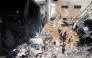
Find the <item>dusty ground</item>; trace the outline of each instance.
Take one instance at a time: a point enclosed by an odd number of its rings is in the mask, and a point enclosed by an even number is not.
[[[43,29],[51,34],[55,39],[60,40],[59,38],[60,38],[58,30],[58,27],[61,28],[63,34],[65,30],[66,32],[67,30],[67,39],[71,37],[72,35],[71,42],[67,43],[68,42],[64,42],[66,43],[66,48],[70,47],[75,41],[76,39],[77,41],[78,37],[76,33],[77,32],[72,31],[71,27],[72,28],[71,24],[70,26],[61,26],[61,24],[63,24],[61,19],[58,21],[53,21],[52,25],[48,24],[45,25]],[[54,25],[54,26],[53,27],[53,25]]]
[[[55,40],[59,40],[60,41],[59,37],[61,36],[59,36],[58,27],[62,30],[62,33],[64,33],[64,31],[67,31],[67,37],[65,42],[66,46],[65,44],[65,51],[66,49],[65,54],[61,54],[63,53],[61,52],[57,54],[56,54],[58,58],[62,58],[60,57],[65,58],[91,58],[91,56],[92,54],[89,52],[86,51],[91,48],[89,46],[87,50],[87,47],[77,47],[76,45],[76,41],[80,40],[79,39],[77,33],[72,30],[72,26],[71,25],[67,26],[64,26],[60,25],[64,23],[62,23],[62,19],[58,20],[59,21],[56,20],[52,21],[44,26],[43,30],[44,30],[51,34],[54,39]],[[71,37],[71,42],[67,42],[70,37]],[[51,24],[50,25],[50,23],[51,23]],[[50,43],[49,42],[49,44],[50,44]],[[52,48],[53,48],[53,47],[52,46]],[[60,50],[61,50],[61,49],[60,48]],[[78,51],[78,49],[79,49],[79,50]]]

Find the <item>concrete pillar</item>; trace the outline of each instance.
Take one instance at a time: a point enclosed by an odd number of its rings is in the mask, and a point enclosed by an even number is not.
[[[46,15],[44,16],[47,16],[47,21],[50,21],[50,2],[51,4],[50,0],[46,0],[45,9],[45,13]]]
[[[41,12],[40,14],[40,9],[38,9],[38,20],[41,20],[41,14],[40,16]]]
[[[39,34],[41,32],[42,26],[41,18],[40,7],[38,10],[38,18],[40,26],[39,29]]]
[[[51,12],[50,5],[51,7],[51,2],[52,1],[48,0],[48,21],[50,21],[50,16]]]
[[[27,17],[29,5],[30,0],[28,0],[25,2],[24,13],[25,25],[24,24],[25,28],[24,26],[26,35],[25,39],[26,41],[29,37],[29,31],[27,23],[26,19],[27,21]]]

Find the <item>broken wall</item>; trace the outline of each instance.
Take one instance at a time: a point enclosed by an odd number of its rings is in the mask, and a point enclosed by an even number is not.
[[[58,0],[57,5],[57,9],[56,7],[57,11],[57,14],[60,13],[62,18],[66,17],[67,18],[71,18],[69,17],[76,18],[80,13],[81,12],[91,3],[91,0],[70,0],[72,1],[68,0]],[[73,7],[76,6],[78,7]],[[62,7],[63,6],[65,7]],[[66,6],[67,6],[67,7],[66,8]]]
[[[17,0],[16,1],[14,0],[12,3],[11,0],[8,1],[4,0],[5,1],[0,1],[1,2],[4,4],[0,4],[4,6],[3,8],[1,5],[0,12],[2,13],[2,17],[1,15],[0,18],[2,18],[3,23],[2,24],[2,28],[0,25],[1,30],[1,34],[4,48],[3,46],[3,48],[6,54],[10,55],[11,54],[12,54],[14,53],[10,51],[12,51],[11,49],[15,48],[19,46],[20,46],[26,42],[28,42],[28,39],[36,36],[37,33],[40,33],[42,24],[41,25],[42,21],[41,23],[40,13],[40,9],[38,5],[34,2],[31,1],[33,0],[30,0],[29,6],[27,12],[28,10],[28,13],[25,19],[24,20],[24,16],[22,15],[26,14],[24,12],[24,7],[26,3],[25,0],[23,0],[21,3],[21,0],[17,1]],[[6,31],[9,30],[9,32]],[[10,56],[12,57],[14,55]],[[14,44],[11,44],[12,43]]]
[[[35,0],[40,6],[40,14],[41,12],[40,18],[42,19],[40,19],[42,22],[42,27],[46,24],[48,20],[47,19],[47,7],[46,0]]]

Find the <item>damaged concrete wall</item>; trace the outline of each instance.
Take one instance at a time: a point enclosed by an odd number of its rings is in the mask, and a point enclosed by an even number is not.
[[[79,13],[80,15],[80,11],[81,13],[91,2],[91,0],[70,0],[72,1],[68,0],[58,0],[57,5],[57,9],[56,7],[57,11],[57,15],[59,13],[61,13],[62,18],[65,17],[69,18],[70,17],[75,18]],[[74,8],[74,5],[79,6],[80,5],[82,7],[78,8]],[[68,6],[68,8],[62,8],[62,6]]]
[[[11,54],[11,58],[13,55],[14,57],[13,52],[11,49],[18,48],[19,44],[21,47],[23,43],[24,44],[26,42],[28,42],[28,39],[34,37],[39,33],[40,33],[42,26],[41,28],[42,24],[41,19],[40,14],[41,16],[40,9],[39,5],[35,2],[33,1],[35,0],[30,0],[30,3],[29,0],[23,0],[21,3],[21,0],[17,0],[19,1],[15,0],[13,1],[11,0],[8,1],[7,0],[1,1],[0,2],[4,3],[1,5],[3,5],[0,9],[0,13],[2,13],[2,18],[1,16],[0,14],[0,19],[1,17],[3,22],[1,27],[0,25],[1,30],[0,31],[1,34],[0,35],[2,36],[3,44],[4,47],[3,48],[7,56],[8,53],[9,57]],[[11,1],[13,2],[11,3],[10,1]],[[6,31],[9,30],[9,32]]]
[[[46,0],[46,10],[45,8],[46,12],[47,20],[49,21],[52,19],[50,18],[56,17],[56,19],[59,19],[59,17],[64,18],[68,18],[69,22],[70,21],[72,20],[70,19],[74,19],[87,7],[91,2],[91,0],[70,0],[72,1],[68,0],[60,0],[56,1],[50,0]],[[80,16],[81,17],[84,13]],[[75,22],[73,20],[72,21]]]
[[[41,14],[41,20],[43,20],[45,16],[45,0],[35,0],[40,6],[40,10],[39,11]]]
[[[54,17],[55,17],[56,10],[56,6],[55,2],[51,2],[50,7],[51,5],[50,10],[51,10],[50,13],[51,18]]]
[[[48,14],[47,16],[48,12],[47,13],[48,9],[47,4],[49,4],[45,2],[48,0],[35,0],[40,6],[40,14],[41,12],[40,18],[42,19],[40,19],[42,22],[42,27],[47,23],[48,19]]]

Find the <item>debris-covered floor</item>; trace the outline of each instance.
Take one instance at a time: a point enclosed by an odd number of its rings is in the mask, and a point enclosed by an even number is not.
[[[89,43],[83,42],[81,42],[86,40],[84,39],[79,39],[77,35],[76,31],[72,31],[71,25],[69,26],[63,26],[62,27],[61,23],[58,23],[62,20],[54,21],[56,20],[52,21],[51,22],[46,24],[44,27],[42,32],[40,33],[42,34],[40,34],[35,38],[30,39],[29,42],[30,42],[29,47],[30,52],[29,53],[29,57],[42,58],[91,58],[91,52],[88,51],[91,51],[91,45],[90,47],[91,43],[89,46]],[[58,29],[59,27],[62,31],[61,35],[62,34],[62,35],[65,34],[66,34],[66,38],[67,39],[62,39],[64,37],[62,36],[62,38],[60,39],[61,36],[60,37]],[[61,27],[58,26],[60,26],[61,24]],[[64,41],[62,40],[65,40],[66,40]]]
[[[54,20],[49,22],[45,25],[40,33],[38,32],[36,32],[36,30],[32,33],[31,34],[33,34],[33,36],[34,37],[31,37],[27,40],[23,37],[24,38],[20,37],[21,35],[21,34],[18,36],[19,35],[15,36],[14,34],[10,34],[14,32],[10,32],[8,29],[5,33],[4,37],[8,38],[6,39],[7,40],[3,42],[7,44],[4,45],[7,45],[8,48],[5,47],[7,46],[3,47],[6,53],[9,53],[7,54],[6,54],[8,58],[14,58],[12,57],[19,58],[25,58],[23,57],[28,58],[88,58],[86,57],[91,58],[91,42],[92,40],[89,38],[85,39],[81,38],[83,39],[79,39],[77,34],[75,30],[74,32],[72,29],[72,26],[71,25],[65,26],[64,27],[64,23],[60,23],[62,22],[62,19],[58,20]],[[13,39],[10,40],[12,41],[8,40],[11,35],[11,39],[12,37]],[[29,25],[30,25],[30,24],[27,26],[31,28]],[[15,42],[14,39],[15,38],[16,38]],[[36,27],[38,25],[37,23]],[[27,29],[31,30],[29,28]],[[30,37],[31,35],[30,34],[29,32]],[[33,26],[35,25],[34,23]],[[21,31],[20,34],[22,31],[21,29]],[[26,33],[21,33],[24,34]],[[30,22],[29,20],[28,22]],[[14,36],[16,37],[13,37]],[[15,44],[17,45],[14,45]]]

